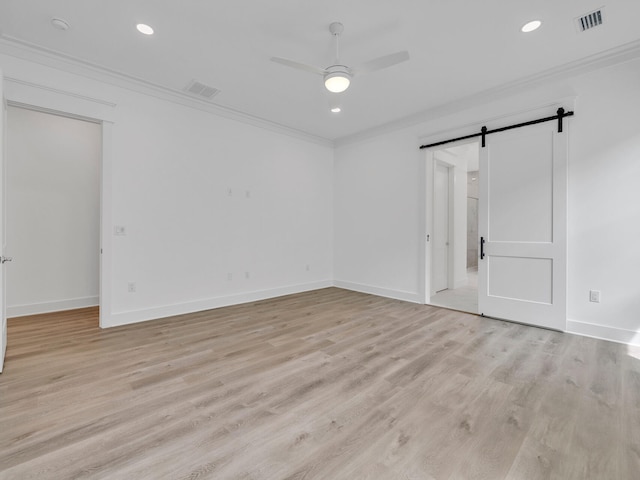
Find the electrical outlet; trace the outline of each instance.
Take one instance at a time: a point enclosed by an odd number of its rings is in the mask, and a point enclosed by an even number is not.
[[[600,303],[600,291],[592,290],[590,290],[590,294],[589,299],[590,302],[599,303]]]
[[[306,266],[306,271],[310,271],[310,266],[308,263]]]
[[[227,279],[228,281],[232,281],[233,279],[233,275],[232,273],[228,273],[227,275]]]
[[[126,234],[126,227],[121,225],[118,225],[114,226],[114,235],[119,236],[125,236]]]
[[[250,272],[246,271],[245,274],[245,279],[249,279],[250,277]]]
[[[129,282],[128,285],[128,292],[131,293],[135,293],[136,291],[136,283],[134,282]]]

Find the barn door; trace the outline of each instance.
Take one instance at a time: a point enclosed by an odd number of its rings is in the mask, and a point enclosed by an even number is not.
[[[479,312],[485,315],[558,330],[566,330],[567,159],[568,153],[567,126],[559,134],[556,122],[547,122],[486,136],[486,146],[480,150],[480,179],[479,220],[480,252],[478,278]]]

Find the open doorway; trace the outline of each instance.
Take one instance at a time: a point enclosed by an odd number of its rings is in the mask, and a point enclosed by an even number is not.
[[[429,234],[428,244],[431,250],[428,263],[429,289],[427,296],[429,304],[472,313],[478,313],[478,292],[477,288],[478,268],[478,195],[479,173],[479,144],[474,142],[439,149],[431,152],[429,169],[431,169],[430,181],[431,193],[428,197],[427,209],[430,213],[427,229]]]
[[[17,106],[8,105],[7,111],[6,190],[6,228],[7,248],[14,260],[7,271],[7,316],[16,317],[99,305],[100,275],[100,186],[102,150],[102,127],[99,123]]]

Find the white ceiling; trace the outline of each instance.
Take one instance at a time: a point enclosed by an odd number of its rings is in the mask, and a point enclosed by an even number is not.
[[[640,0],[606,0],[604,25],[579,35],[574,25],[574,18],[602,6],[601,0],[393,0],[243,0],[2,0],[0,7],[0,30],[2,37],[56,52],[180,92],[193,78],[221,90],[213,103],[334,141],[450,102],[640,40]],[[341,97],[343,113],[331,115],[321,77],[270,62],[271,55],[325,67],[332,63],[331,37],[327,28],[332,21],[341,21],[346,28],[341,38],[342,61],[353,66],[379,56],[407,49],[412,59],[389,69],[354,78],[351,86]],[[544,25],[534,33],[522,34],[519,28],[530,19],[541,19]],[[134,25],[140,22],[151,24],[157,33],[149,38],[137,32]],[[64,18],[72,27],[66,31],[54,29],[49,22],[53,17]]]

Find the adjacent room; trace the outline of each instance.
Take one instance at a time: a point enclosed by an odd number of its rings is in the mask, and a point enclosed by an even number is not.
[[[640,1],[617,0],[413,2],[180,1],[4,0],[0,6],[0,330],[0,478],[90,479],[433,480],[640,479],[640,264],[640,127]]]

